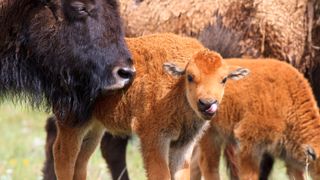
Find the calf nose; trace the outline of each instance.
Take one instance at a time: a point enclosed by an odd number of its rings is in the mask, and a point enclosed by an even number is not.
[[[199,99],[198,104],[199,109],[203,111],[206,110],[212,106],[213,104],[217,103],[217,100],[213,99]]]

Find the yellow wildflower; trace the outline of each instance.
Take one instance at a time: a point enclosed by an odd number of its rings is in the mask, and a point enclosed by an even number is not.
[[[28,159],[24,159],[23,161],[23,165],[27,167],[30,165],[30,161]]]

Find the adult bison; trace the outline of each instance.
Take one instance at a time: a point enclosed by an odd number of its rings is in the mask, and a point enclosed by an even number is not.
[[[13,96],[27,98],[36,108],[44,104],[48,107],[53,107],[53,111],[61,122],[74,125],[83,122],[89,118],[95,100],[99,95],[107,90],[121,88],[129,82],[133,73],[130,56],[123,38],[117,2],[113,0],[108,1],[100,0],[5,0],[0,3],[0,92],[2,97]]]
[[[0,0],[0,97],[13,97],[26,100],[35,107],[45,107],[53,110],[61,126],[70,127],[79,126],[87,121],[91,115],[95,100],[102,94],[110,90],[122,88],[130,82],[134,74],[131,57],[124,40],[118,8],[117,0]],[[62,163],[65,159],[63,150],[65,142],[56,143],[56,160]],[[56,173],[66,173],[58,162],[56,167],[63,172]]]

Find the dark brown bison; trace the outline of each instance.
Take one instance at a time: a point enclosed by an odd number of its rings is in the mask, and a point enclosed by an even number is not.
[[[122,30],[117,1],[113,0],[0,0],[0,94],[1,98],[13,97],[16,101],[23,99],[38,108],[52,109],[61,126],[75,129],[86,122],[91,116],[94,103],[97,98],[109,91],[122,88],[131,82],[135,72],[132,63],[131,56],[127,48]],[[57,142],[54,149],[56,153],[55,160],[61,163],[56,163],[56,173],[68,175],[68,167],[73,165],[62,163],[66,160],[64,154],[65,142]]]
[[[53,107],[54,112],[58,119],[69,124],[77,124],[84,121],[90,117],[93,103],[98,96],[107,90],[121,88],[129,82],[133,74],[132,64],[128,50],[124,41],[118,9],[118,3],[114,0],[9,0],[1,0],[0,7],[0,92],[2,97],[14,96],[18,99],[22,97],[30,101],[32,105],[38,107],[44,104],[47,107]]]

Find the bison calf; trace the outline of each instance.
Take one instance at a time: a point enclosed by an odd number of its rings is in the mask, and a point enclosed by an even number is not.
[[[259,166],[261,159],[267,155],[282,158],[286,163],[289,168],[288,173],[291,179],[302,179],[302,173],[295,172],[303,172],[307,161],[315,160],[319,156],[320,150],[320,118],[318,108],[310,87],[306,79],[295,69],[288,64],[282,63],[274,60],[260,61],[265,65],[260,67],[254,66],[248,61],[240,61],[237,59],[231,59],[227,61],[232,64],[235,63],[243,67],[250,68],[252,74],[244,81],[240,82],[235,86],[231,81],[226,88],[224,98],[216,117],[211,122],[211,127],[199,142],[200,161],[200,167],[205,179],[211,179],[219,177],[218,168],[221,148],[224,143],[228,144],[227,149],[228,152],[239,145],[239,149],[235,155],[227,155],[230,161],[237,165],[239,169],[233,169],[233,176],[242,179],[258,179],[259,173]]]

